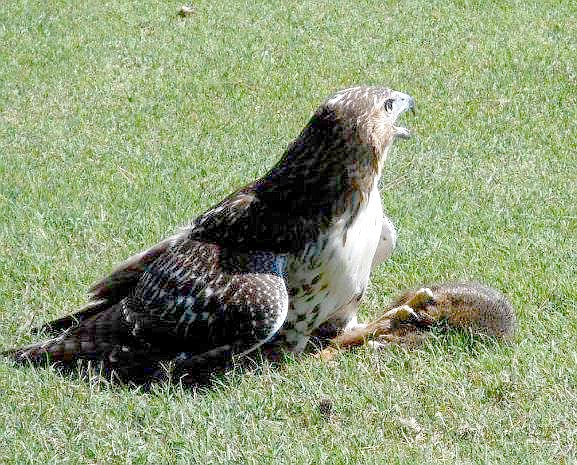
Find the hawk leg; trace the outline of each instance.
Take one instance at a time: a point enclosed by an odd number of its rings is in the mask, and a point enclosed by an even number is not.
[[[339,349],[362,345],[370,338],[378,338],[380,341],[372,341],[371,347],[378,348],[391,343],[401,344],[406,343],[414,343],[418,338],[414,337],[415,329],[419,326],[429,326],[433,321],[425,314],[416,312],[413,307],[418,308],[432,298],[432,293],[427,287],[418,290],[412,298],[404,304],[387,311],[380,317],[365,325],[360,325],[342,333],[330,341],[330,346],[319,353],[318,356],[326,360],[333,358]]]

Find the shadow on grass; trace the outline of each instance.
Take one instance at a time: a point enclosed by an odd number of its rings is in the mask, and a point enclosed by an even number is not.
[[[314,338],[309,346],[309,350],[300,356],[289,353],[283,353],[258,350],[244,357],[232,360],[213,360],[209,363],[196,365],[193,370],[179,371],[170,363],[156,363],[136,376],[132,373],[119,371],[100,361],[79,360],[69,365],[44,363],[35,365],[30,362],[11,362],[23,369],[34,369],[41,368],[54,370],[58,374],[103,389],[130,389],[147,393],[152,391],[179,388],[187,390],[202,391],[225,386],[230,387],[231,383],[237,383],[240,378],[247,374],[256,375],[271,370],[275,371],[280,370],[287,364],[301,363],[304,357],[312,357],[328,345],[329,338]],[[390,344],[386,347],[376,350],[384,355],[401,351],[405,354],[417,355],[424,352],[439,355],[456,355],[475,358],[483,354],[497,350],[505,344],[511,344],[469,329],[451,328],[443,323],[439,323],[425,330],[419,330],[425,336],[419,345]],[[338,353],[336,358],[332,363],[338,363],[338,357],[362,348],[357,346]],[[391,357],[389,362],[394,364],[398,357]]]

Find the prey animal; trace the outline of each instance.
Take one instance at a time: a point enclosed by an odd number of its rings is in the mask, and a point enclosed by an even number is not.
[[[325,324],[346,331],[357,326],[357,309],[367,285],[372,267],[389,256],[395,246],[396,232],[391,222],[383,213],[378,185],[387,155],[395,139],[409,137],[409,130],[396,124],[401,113],[414,108],[414,99],[404,93],[377,86],[362,86],[341,90],[322,103],[300,134],[288,147],[277,164],[262,177],[233,193],[177,233],[129,259],[91,289],[91,301],[79,312],[44,325],[54,336],[46,341],[8,352],[17,361],[70,365],[79,360],[96,360],[124,379],[143,379],[156,376],[162,364],[169,361],[177,375],[192,374],[200,366],[250,353],[265,344],[269,350],[303,351],[312,334]]]
[[[444,323],[449,327],[464,328],[503,340],[511,340],[515,333],[517,325],[515,310],[507,298],[496,289],[477,283],[444,283],[405,292],[395,299],[381,316],[367,324],[342,333],[332,339],[329,346],[316,355],[324,360],[331,359],[342,349],[367,343],[374,347],[381,347],[391,344],[411,346],[420,344],[428,335],[423,330],[435,324]]]

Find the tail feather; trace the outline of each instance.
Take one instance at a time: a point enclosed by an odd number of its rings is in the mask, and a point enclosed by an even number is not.
[[[75,340],[66,340],[64,335],[19,348],[12,349],[2,352],[2,355],[11,359],[19,363],[31,363],[37,365],[55,362],[62,362],[66,364],[73,361],[78,345],[74,344]]]
[[[102,359],[117,346],[123,344],[129,335],[129,329],[122,317],[120,304],[103,309],[96,306],[87,309],[79,319],[76,314],[45,325],[51,330],[65,329],[59,335],[45,341],[20,348],[12,349],[1,354],[7,356],[18,362],[30,362],[36,364],[58,362],[68,364],[78,359]]]
[[[55,364],[63,369],[74,368],[79,360],[93,360],[106,373],[119,380],[139,383],[145,383],[158,372],[162,361],[169,360],[176,355],[173,351],[143,343],[132,335],[132,328],[123,317],[122,302],[105,308],[96,304],[74,315],[46,324],[48,330],[65,329],[60,334],[42,342],[1,352],[0,355],[22,364],[31,363],[35,365]]]
[[[50,334],[58,334],[74,326],[77,326],[88,319],[97,315],[107,310],[111,305],[109,301],[105,300],[91,301],[76,312],[72,314],[46,323],[39,328],[38,331],[44,331]]]

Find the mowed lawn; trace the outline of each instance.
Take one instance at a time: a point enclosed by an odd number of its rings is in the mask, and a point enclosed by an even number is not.
[[[351,351],[328,363],[307,356],[289,357],[283,365],[221,376],[211,388],[194,391],[164,384],[149,392],[57,375],[52,369],[33,369],[0,362],[0,464],[203,464],[574,463],[577,459],[577,207],[577,3],[569,1],[517,2],[374,1],[194,1],[195,14],[181,19],[178,2],[13,1],[0,2],[0,348],[37,341],[33,327],[74,310],[85,301],[86,288],[124,258],[156,242],[271,166],[326,96],[352,84],[384,84],[415,96],[418,114],[402,118],[416,136],[394,146],[383,177],[383,205],[398,227],[399,241],[394,257],[377,269],[361,311],[363,319],[379,314],[390,297],[405,288],[436,281],[473,280],[493,285],[508,295],[519,313],[519,332],[509,346],[462,333],[438,334],[417,350]],[[333,405],[329,415],[321,413],[320,403]]]

